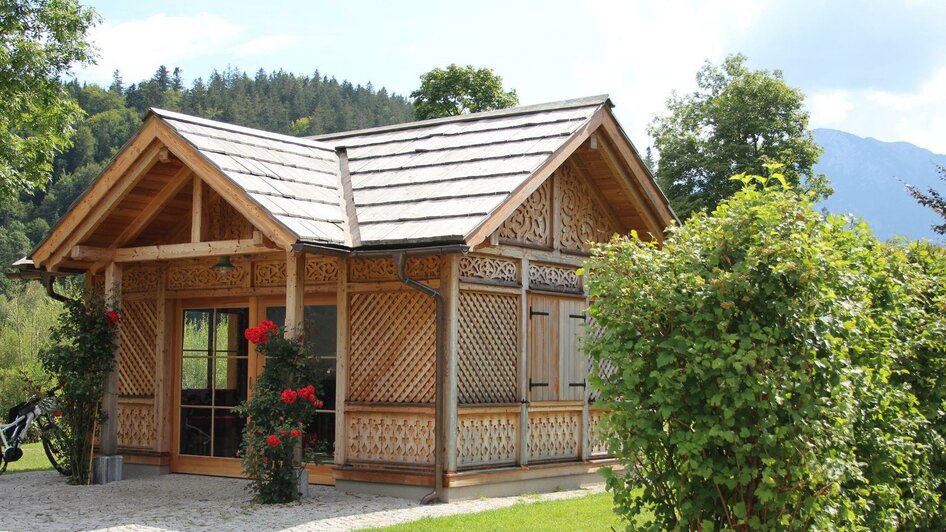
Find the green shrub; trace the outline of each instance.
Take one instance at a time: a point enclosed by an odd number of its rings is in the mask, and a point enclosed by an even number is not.
[[[630,236],[597,246],[588,265],[592,316],[601,330],[584,344],[596,367],[593,383],[610,413],[605,423],[611,450],[627,468],[607,478],[619,512],[627,518],[652,510],[652,529],[895,528],[925,527],[938,516],[937,480],[930,466],[939,438],[921,412],[923,405],[897,376],[912,344],[902,326],[918,314],[910,281],[923,274],[907,260],[903,249],[878,242],[864,224],[814,212],[811,196],[785,187],[766,187],[767,178],[738,176],[746,187],[710,214],[696,214],[684,227],[672,229],[662,247]]]
[[[253,396],[235,410],[248,418],[244,431],[240,450],[244,472],[253,481],[248,487],[254,492],[256,501],[262,503],[284,503],[298,499],[297,475],[307,455],[314,456],[316,435],[305,434],[305,429],[315,418],[317,409],[323,406],[312,383],[319,381],[312,357],[307,353],[304,338],[287,338],[284,329],[278,327],[271,321],[267,320],[245,331],[246,338],[255,344],[258,352],[266,358],[263,370],[253,387]]]
[[[87,484],[91,473],[90,461],[94,427],[105,420],[101,402],[104,394],[106,378],[114,367],[119,317],[117,310],[109,308],[100,294],[89,294],[64,304],[64,309],[57,326],[52,329],[51,338],[57,343],[40,354],[40,360],[44,369],[60,383],[61,391],[57,403],[62,414],[62,426],[66,434],[67,442],[65,452],[70,484]]]

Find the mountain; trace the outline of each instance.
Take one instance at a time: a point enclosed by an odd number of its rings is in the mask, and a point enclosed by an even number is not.
[[[897,236],[942,242],[942,237],[933,233],[930,225],[943,222],[930,210],[921,206],[908,194],[903,182],[909,183],[925,191],[930,187],[943,192],[944,184],[938,177],[936,165],[946,166],[946,155],[938,154],[905,142],[884,142],[871,138],[864,138],[838,130],[828,129],[814,129],[813,133],[816,142],[824,148],[824,153],[815,168],[815,172],[826,174],[836,192],[820,205],[834,213],[851,213],[867,221],[876,235],[884,240]]]

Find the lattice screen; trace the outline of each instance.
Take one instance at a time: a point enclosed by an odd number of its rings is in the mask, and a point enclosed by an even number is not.
[[[350,296],[350,348],[349,399],[355,401],[429,403],[434,401],[435,338],[436,334],[435,304],[432,298],[415,291],[396,291],[398,292],[356,293]]]
[[[120,341],[120,349],[118,359],[119,384],[118,395],[154,396],[155,354],[157,315],[155,300],[124,301],[121,310],[121,321],[119,329]]]
[[[520,311],[519,296],[476,292],[461,291],[458,306],[458,397],[460,403],[510,403],[516,401]]]

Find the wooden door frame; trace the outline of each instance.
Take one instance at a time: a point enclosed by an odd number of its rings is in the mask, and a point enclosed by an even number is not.
[[[171,422],[170,469],[171,473],[183,473],[230,477],[244,477],[240,458],[184,455],[180,455],[180,441],[181,375],[183,336],[183,312],[188,309],[217,308],[248,308],[250,325],[256,323],[258,317],[254,303],[255,297],[223,297],[211,298],[177,299],[174,308],[175,316],[173,354],[171,358],[171,372],[172,377],[170,418]],[[254,344],[248,343],[248,368],[255,368],[257,355]],[[248,379],[250,384],[255,380],[251,374]],[[253,387],[248,387],[248,397]]]

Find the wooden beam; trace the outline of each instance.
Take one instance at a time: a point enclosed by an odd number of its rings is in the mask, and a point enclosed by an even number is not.
[[[285,326],[287,337],[294,338],[303,332],[304,294],[305,254],[289,250],[286,254],[286,303]]]
[[[459,255],[453,254],[445,257],[442,262],[441,281],[441,290],[444,300],[444,343],[446,366],[444,374],[437,378],[444,378],[445,402],[445,409],[444,418],[446,422],[444,430],[446,436],[445,449],[446,455],[445,468],[448,473],[457,471],[458,455],[457,435],[458,431],[458,316],[459,292]]]
[[[621,155],[615,152],[609,142],[601,142],[598,150],[611,172],[635,207],[649,232],[659,241],[663,241],[663,229],[647,199],[644,198],[639,186],[640,184],[633,174],[628,171],[621,159]]]
[[[212,164],[178,135],[162,123],[157,132],[158,138],[168,146],[172,153],[195,172],[206,184],[232,205],[235,209],[282,249],[288,251],[297,240],[296,235],[274,219],[270,212],[260,206],[229,178],[222,174],[221,170]]]
[[[112,189],[125,173],[138,159],[155,137],[158,125],[157,118],[152,117],[145,123],[137,134],[116,156],[101,174],[54,227],[47,238],[38,246],[32,257],[37,266],[45,263],[52,253],[62,246],[73,230],[89,213],[101,199],[111,193]]]
[[[198,177],[194,175],[193,180],[192,207],[191,212],[191,232],[190,241],[194,243],[202,241],[202,236],[203,200],[202,180]]]
[[[61,246],[50,255],[45,264],[48,269],[53,270],[69,252],[72,246],[79,243],[98,228],[112,210],[140,181],[143,177],[158,161],[159,144],[151,144],[125,174],[112,187],[107,195],[94,205],[94,210],[90,210],[81,218],[63,241]]]
[[[101,427],[100,438],[100,452],[104,455],[108,456],[117,454],[118,439],[117,435],[118,417],[118,387],[120,343],[116,343],[113,353],[114,359],[114,365],[112,371],[107,376],[102,405],[106,418]],[[122,272],[121,265],[111,262],[105,267],[105,295],[108,308],[118,309],[121,303],[122,281]]]
[[[337,326],[336,335],[336,370],[335,413],[335,441],[334,462],[339,466],[346,464],[347,447],[346,422],[346,409],[345,402],[347,398],[349,355],[349,332],[348,293],[348,262],[346,258],[337,257],[338,268],[336,290]]]
[[[272,248],[258,245],[251,239],[233,240],[147,246],[113,249],[85,246],[74,246],[69,255],[72,259],[93,262],[114,262],[121,263],[196,258],[229,255],[237,255],[267,253],[272,253]]]
[[[134,240],[160,212],[167,202],[173,198],[186,184],[191,172],[189,168],[185,166],[178,171],[165,186],[161,189],[138,215],[132,223],[126,227],[116,239],[111,247],[116,248],[124,245]]]
[[[517,462],[518,466],[527,466],[529,460],[528,443],[528,382],[527,378],[528,372],[528,337],[529,331],[528,327],[529,313],[528,301],[529,281],[529,258],[525,256],[521,257],[520,277],[520,312],[519,333],[518,385],[520,400],[520,414],[517,434],[518,440],[517,445],[518,449]]]

